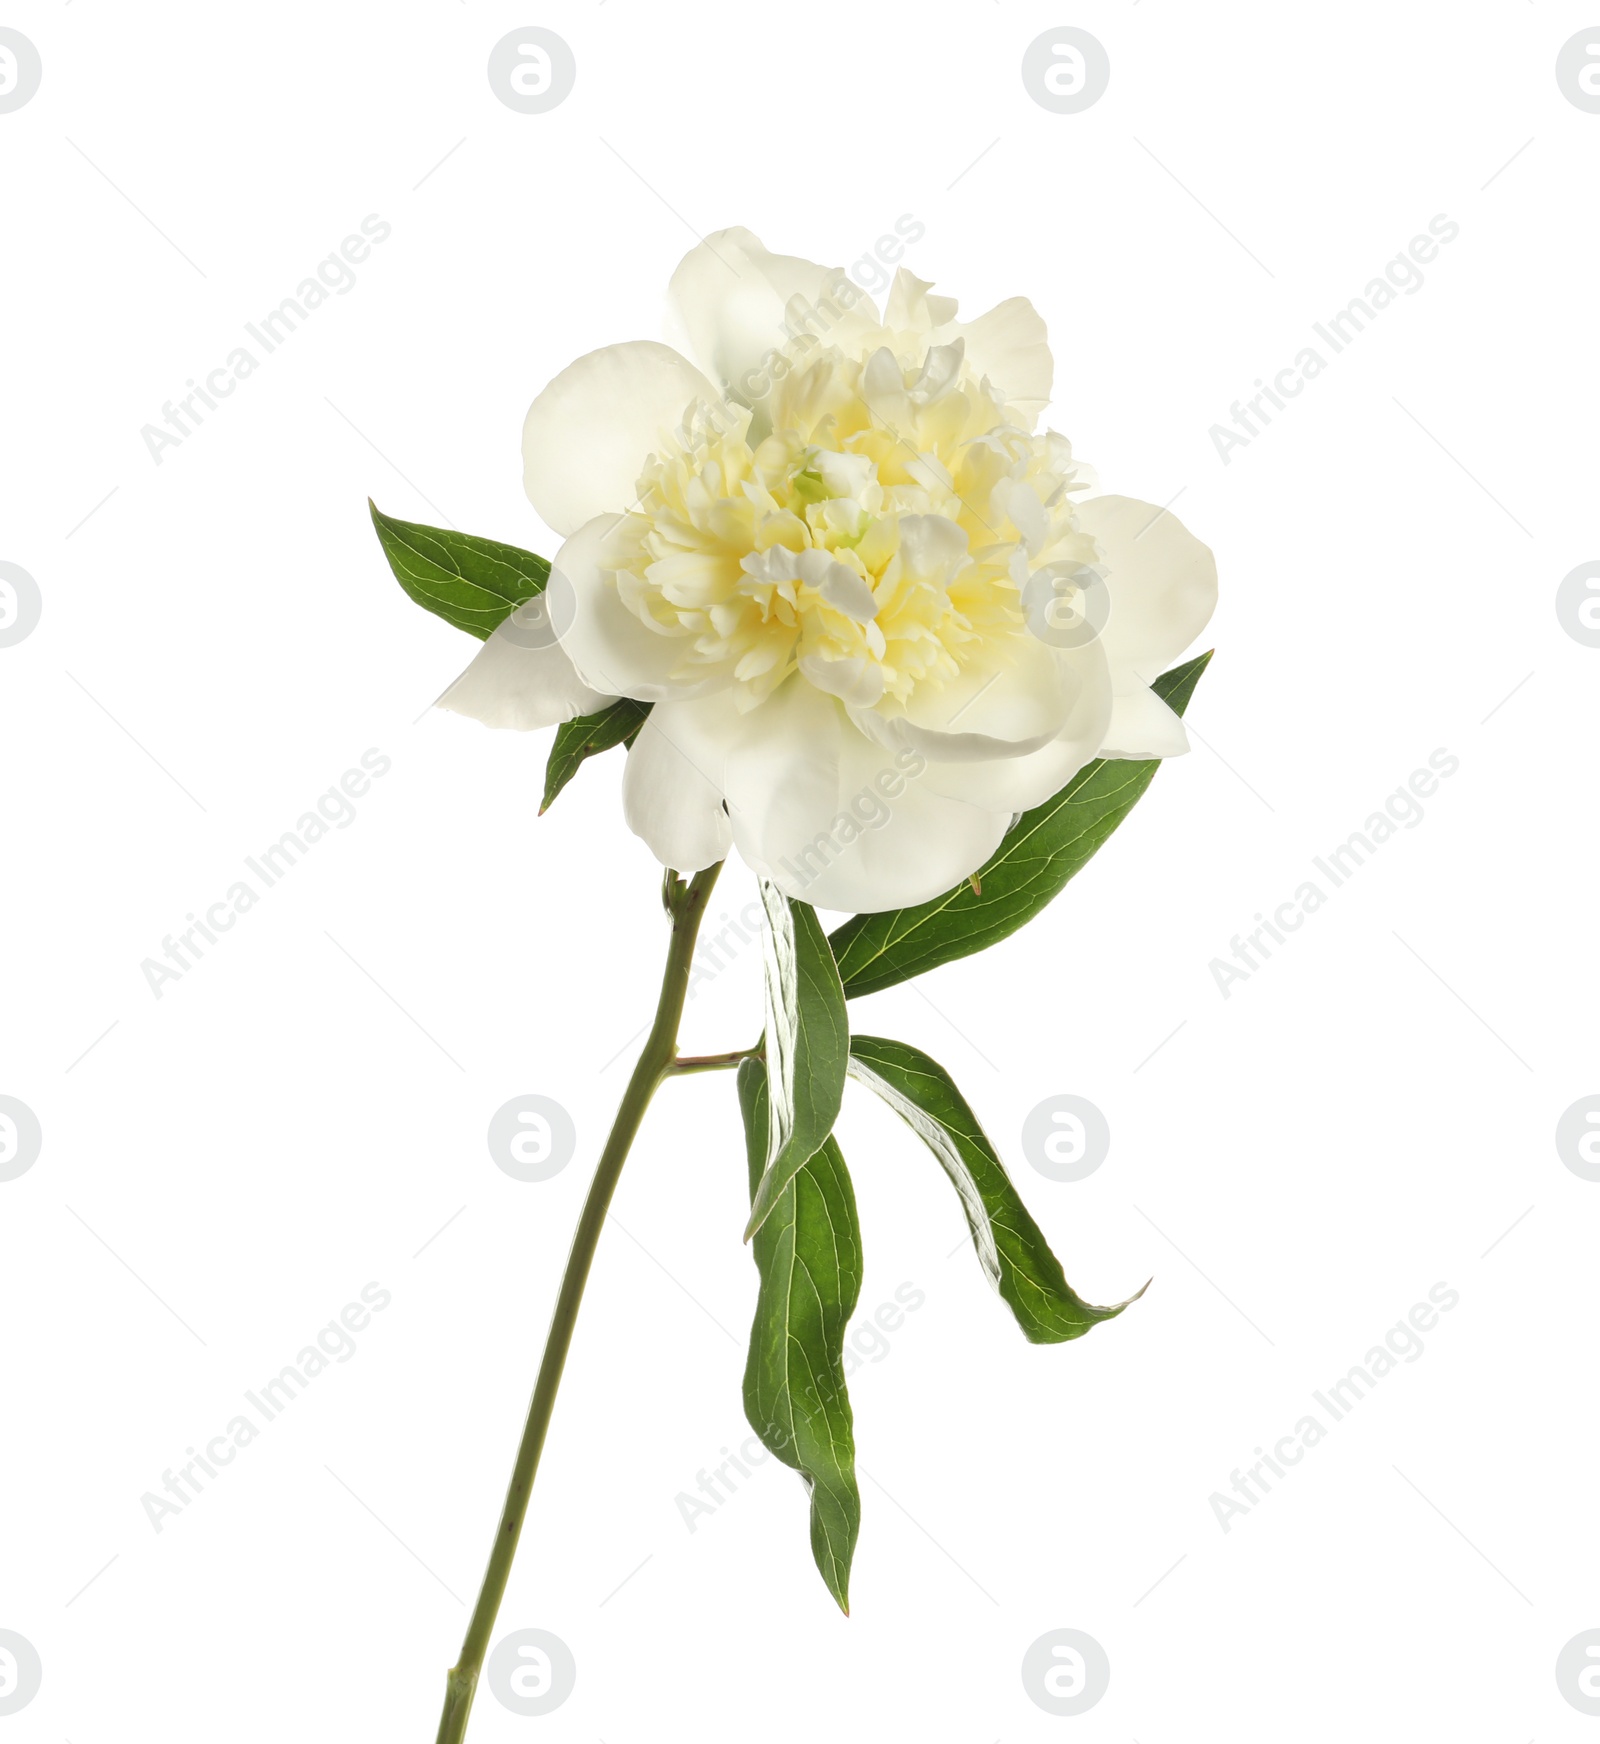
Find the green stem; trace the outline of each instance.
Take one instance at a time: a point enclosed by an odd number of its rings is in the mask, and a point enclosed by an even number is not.
[[[704,910],[721,867],[718,863],[686,882],[668,877],[663,896],[672,921],[672,936],[654,1023],[623,1096],[582,1211],[552,1317],[551,1326],[488,1567],[457,1664],[450,1670],[437,1744],[461,1744],[501,1601],[505,1592],[590,1267],[620,1173],[652,1097],[676,1063],[677,1034],[687,993],[693,950]]]

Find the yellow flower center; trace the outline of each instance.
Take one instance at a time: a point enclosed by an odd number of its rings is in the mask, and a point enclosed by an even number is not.
[[[1077,530],[1072,495],[1087,488],[1064,437],[1032,434],[1012,421],[991,386],[966,368],[961,341],[941,347],[886,333],[886,344],[858,359],[827,348],[791,367],[757,409],[692,407],[669,451],[651,456],[638,482],[638,503],[612,531],[602,558],[626,606],[655,631],[683,642],[674,678],[694,685],[714,670],[727,674],[740,709],[755,708],[793,672],[853,706],[898,714],[916,691],[949,682],[975,657],[991,663],[1028,633],[1020,594],[1032,573],[1048,564],[1092,565],[1095,542]]]

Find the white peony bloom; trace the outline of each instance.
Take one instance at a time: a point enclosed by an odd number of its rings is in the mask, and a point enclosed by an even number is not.
[[[1183,724],[1148,685],[1204,628],[1217,597],[1213,556],[1172,515],[1127,497],[1095,496],[1065,437],[1035,428],[1051,391],[1052,362],[1041,317],[1015,297],[971,323],[902,268],[882,313],[841,273],[767,251],[747,230],[719,231],[686,256],[670,284],[676,315],[703,371],[670,347],[645,341],[608,347],[575,361],[533,401],[522,437],[527,492],[539,514],[564,540],[535,623],[519,612],[496,632],[441,705],[498,726],[548,726],[626,695],[655,705],[626,759],[626,819],[666,866],[690,874],[737,849],[750,867],[792,896],[832,910],[877,911],[927,900],[969,876],[993,853],[1015,814],[1046,800],[1095,757],[1161,757],[1188,749]]]

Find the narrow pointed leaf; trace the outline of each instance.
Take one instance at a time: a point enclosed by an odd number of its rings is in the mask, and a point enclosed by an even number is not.
[[[368,500],[374,526],[394,574],[405,592],[417,603],[453,625],[484,640],[520,604],[544,590],[551,570],[547,560],[513,546],[476,536],[402,521],[383,514]]]
[[[848,998],[877,991],[979,950],[1010,935],[1043,909],[1087,862],[1124,819],[1150,783],[1162,760],[1094,760],[1050,800],[1022,815],[975,878],[917,907],[856,916],[834,931],[830,938]],[[1159,677],[1151,688],[1181,715],[1210,657],[1209,652]]]
[[[848,1015],[837,966],[814,910],[807,904],[793,901],[764,879],[759,887],[765,911],[766,1001],[765,1053],[770,1072],[771,1115],[767,1164],[755,1194],[746,1239],[754,1235],[792,1179],[829,1136],[840,1109],[849,1057]]]
[[[840,1607],[848,1614],[848,1579],[860,1521],[860,1501],[854,1466],[853,1420],[843,1370],[844,1337],[861,1285],[861,1251],[853,1188],[837,1143],[829,1138],[783,1189],[752,1243],[761,1283],[744,1380],[744,1405],[749,1422],[766,1447],[803,1477],[810,1495],[811,1548],[819,1571]],[[745,1126],[752,1198],[765,1172],[768,1143],[767,1076],[762,1062],[751,1059],[739,1066],[738,1089]]]
[[[653,705],[622,698],[594,714],[577,717],[558,726],[547,763],[545,785],[540,811],[544,812],[586,759],[621,743],[630,745]]]
[[[1120,1314],[1128,1302],[1102,1308],[1084,1302],[1067,1283],[1060,1264],[1021,1199],[975,1115],[942,1067],[909,1044],[858,1035],[852,1042],[851,1075],[877,1092],[930,1147],[958,1192],[982,1269],[1032,1343],[1055,1343],[1079,1337],[1096,1324]]]

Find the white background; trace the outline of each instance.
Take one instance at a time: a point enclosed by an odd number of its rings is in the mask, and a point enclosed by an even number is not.
[[[951,1191],[910,1134],[853,1088],[840,1131],[862,1206],[865,1315],[910,1281],[927,1299],[853,1380],[865,1515],[848,1622],[812,1570],[798,1481],[771,1463],[691,1534],[674,1499],[745,1436],[738,1387],[754,1290],[732,1081],[671,1084],[654,1107],[602,1247],[501,1626],[553,1629],[578,1657],[577,1692],[553,1717],[519,1720],[481,1693],[472,1738],[972,1740],[1582,1739],[1596,1732],[1555,1687],[1558,1649],[1599,1620],[1594,1378],[1598,1188],[1561,1166],[1554,1123],[1597,1083],[1592,987],[1597,651],[1562,632],[1554,589],[1595,551],[1596,117],[1564,100],[1554,57],[1596,10],[1558,1],[1292,8],[1134,3],[787,7],[427,4],[213,8],[16,0],[3,16],[41,51],[40,93],[0,121],[5,345],[0,555],[38,580],[41,626],[0,658],[5,907],[0,1085],[41,1119],[41,1160],[0,1192],[5,1487],[0,1622],[39,1649],[45,1685],[5,1741],[429,1739],[496,1516],[570,1230],[655,985],[665,940],[653,861],[621,823],[613,753],[536,819],[545,743],[424,711],[473,646],[400,595],[364,506],[552,550],[519,489],[518,429],[529,397],[575,354],[659,331],[665,279],[696,233],[745,222],[772,247],[847,264],[908,214],[927,228],[909,263],[973,312],[1026,293],[1050,322],[1060,427],[1109,488],[1166,503],[1216,549],[1223,584],[1191,756],[1166,770],[1108,848],[1024,936],[857,1007],[859,1026],[922,1044],[957,1075],[1085,1296],[1113,1301],[1155,1276],[1138,1307],[1078,1344],[1030,1348],[980,1278]],[[139,967],[372,747],[393,761],[357,809],[158,1001]],[[158,1534],[140,1502],[372,1280],[393,1298],[337,1363]],[[393,235],[195,434],[154,463],[139,433],[373,213]],[[1207,432],[1443,212],[1460,237],[1228,466]],[[1460,770],[1260,971],[1222,998],[1209,967],[1442,746]],[[1209,1502],[1442,1280],[1461,1303],[1258,1507],[1223,1531]],[[545,1185],[512,1182],[486,1153],[489,1114],[526,1090],[558,1097],[578,1123],[577,1160]],[[1091,1098],[1112,1124],[1110,1160],[1083,1184],[1046,1182],[1017,1147],[1027,1111],[1063,1090]],[[1021,1686],[1026,1646],[1059,1626],[1089,1631],[1111,1656],[1110,1694],[1076,1721],[1046,1716]],[[484,76],[493,43],[534,20],[572,44],[577,89],[546,116],[505,108]],[[1066,21],[1106,44],[1111,89],[1085,114],[1050,115],[1021,86],[1023,48]],[[688,1045],[740,1046],[758,1024],[757,953],[745,950],[691,1005]],[[754,893],[730,866],[712,920]]]

